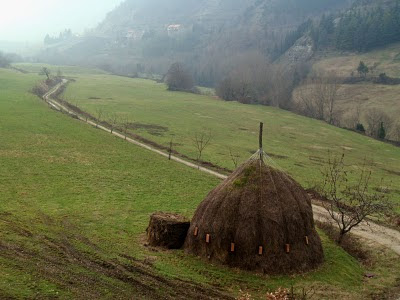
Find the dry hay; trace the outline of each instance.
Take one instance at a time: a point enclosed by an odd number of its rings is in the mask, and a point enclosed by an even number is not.
[[[220,185],[212,191],[199,206],[193,218],[184,246],[186,252],[233,267],[273,274],[304,272],[313,269],[323,262],[323,251],[320,239],[315,229],[311,201],[305,190],[288,175],[274,167],[266,165],[257,154],[238,169]]]
[[[183,246],[190,224],[189,220],[182,216],[177,214],[159,212],[151,215],[149,225],[147,229],[147,238],[150,246],[157,247],[162,247],[170,249],[179,249]]]

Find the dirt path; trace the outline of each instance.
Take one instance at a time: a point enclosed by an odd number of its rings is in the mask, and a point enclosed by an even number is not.
[[[396,230],[388,228],[378,224],[372,222],[368,222],[369,226],[366,222],[362,222],[359,226],[354,228],[351,232],[356,235],[362,238],[389,248],[393,251],[400,255],[400,232]],[[314,219],[323,222],[334,222],[330,218],[326,211],[323,207],[317,205],[313,205]]]
[[[359,226],[353,229],[352,233],[373,243],[377,243],[392,250],[400,256],[400,232],[372,222],[368,223],[364,222]],[[85,118],[78,115],[52,98],[50,97],[55,93],[56,93],[61,86],[68,82],[64,78],[63,82],[54,87],[54,88],[43,96],[43,99],[53,108],[59,111],[63,111],[80,120],[86,122]],[[184,160],[175,156],[171,156],[171,160],[178,162],[192,168],[196,169],[214,176],[220,179],[226,179],[227,176],[212,170],[202,167],[198,168],[196,164]],[[317,205],[313,205],[314,219],[325,222],[329,219],[329,215],[323,207]],[[169,155],[153,147],[138,141],[131,138],[126,138],[127,141],[131,143],[168,158]],[[96,127],[107,132],[111,133],[110,129],[100,125]],[[125,136],[117,132],[113,132],[112,134],[120,138],[125,139]],[[87,120],[87,123],[95,127],[96,123]]]

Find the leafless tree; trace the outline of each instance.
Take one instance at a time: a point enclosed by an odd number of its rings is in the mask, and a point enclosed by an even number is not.
[[[168,159],[171,160],[172,153],[173,149],[173,141],[172,137],[169,144],[168,155]]]
[[[103,108],[99,107],[97,108],[96,109],[96,128],[98,128],[99,124],[100,124],[102,119],[104,115],[104,111]]]
[[[382,123],[384,124],[385,129],[387,133],[390,133],[391,129],[392,129],[393,123],[392,119],[384,112],[378,109],[371,109],[366,112],[365,117],[367,128],[368,135],[377,138],[379,129]]]
[[[341,87],[341,83],[335,73],[330,73],[326,79],[320,83],[321,96],[325,99],[327,107],[327,122],[332,125],[336,125],[339,120],[340,111],[338,110],[336,106],[338,98],[338,92]]]
[[[211,131],[207,132],[209,133],[202,132],[200,133],[196,133],[193,139],[193,141],[197,151],[197,157],[198,169],[200,169],[200,161],[203,153],[206,147],[208,146],[211,139],[212,138]]]
[[[345,125],[349,128],[354,129],[358,126],[356,125],[361,123],[362,105],[363,104],[359,101],[358,101],[355,106],[354,108],[347,117],[345,123]]]
[[[234,165],[235,169],[238,167],[239,159],[240,158],[239,154],[233,152],[231,148],[229,148],[229,151],[230,157]]]
[[[394,140],[400,142],[400,122],[399,122],[396,124],[395,125],[393,129],[393,133],[392,135]]]
[[[338,92],[341,87],[341,83],[336,74],[332,72],[328,74],[315,73],[297,92],[296,96],[300,103],[300,107],[304,115],[314,118],[325,121],[332,125],[338,125],[341,113],[341,111],[337,108]]]
[[[124,131],[124,135],[126,141],[127,138],[128,130],[131,123],[130,119],[127,117],[125,118],[124,118],[122,123]]]
[[[117,114],[116,113],[112,113],[110,116],[109,123],[110,121],[111,129],[111,134],[113,133],[118,123],[118,121],[119,119]]]
[[[50,75],[51,71],[46,67],[43,67],[40,72],[39,75],[44,75],[48,78],[46,79],[50,79]]]
[[[344,154],[340,158],[329,155],[327,166],[322,172],[323,178],[323,183],[320,188],[320,192],[329,202],[324,202],[324,206],[332,220],[338,225],[339,229],[338,243],[342,243],[343,237],[362,222],[367,220],[367,218],[373,215],[382,214],[390,210],[391,207],[385,194],[378,192],[370,192],[371,171],[367,170],[367,162],[365,160],[360,172],[357,183],[352,185],[349,181],[349,173],[346,169],[344,161]]]
[[[308,117],[318,119],[324,118],[322,114],[320,113],[324,111],[323,107],[322,109],[318,109],[317,104],[312,96],[313,91],[312,86],[312,82],[308,81],[296,91],[296,97],[299,103],[299,107],[300,113]]]
[[[168,86],[168,89],[172,91],[187,90],[191,90],[194,86],[194,80],[192,75],[186,68],[182,63],[174,63],[170,68],[168,72],[165,77],[165,81]]]

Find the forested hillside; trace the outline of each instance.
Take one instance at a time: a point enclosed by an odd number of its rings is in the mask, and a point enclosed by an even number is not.
[[[173,62],[180,61],[187,65],[193,72],[197,85],[215,86],[232,68],[232,63],[249,52],[256,52],[262,55],[268,60],[276,57],[282,46],[286,36],[309,18],[317,18],[325,12],[336,12],[349,7],[352,1],[346,0],[286,0],[282,1],[274,0],[177,0],[169,1],[153,0],[147,1],[127,0],[109,14],[101,24],[81,39],[74,39],[57,46],[49,45],[42,55],[40,59],[55,63],[79,63],[93,65],[117,73],[128,75],[134,75],[138,73],[154,73],[163,74]]]
[[[315,48],[320,50],[328,47],[340,50],[355,51],[365,52],[383,46],[400,41],[400,0],[388,1],[363,1],[357,1],[350,10],[338,13],[332,12],[323,15],[321,19],[313,20],[309,20],[301,25],[295,30],[289,33],[286,38],[280,53],[284,52],[296,42],[296,40],[305,34],[309,34],[312,38],[315,44]]]

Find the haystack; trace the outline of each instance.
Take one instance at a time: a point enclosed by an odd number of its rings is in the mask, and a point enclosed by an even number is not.
[[[308,271],[318,266],[323,260],[323,251],[320,239],[315,229],[311,201],[305,190],[288,175],[267,163],[269,159],[260,146],[261,150],[239,168],[221,184],[210,193],[197,209],[191,223],[185,242],[184,248],[188,252],[215,262],[248,270],[253,270],[271,274],[284,274]]]
[[[149,225],[147,229],[147,239],[150,246],[157,247],[163,247],[169,249],[179,249],[183,246],[190,224],[189,220],[182,216],[177,214],[167,213],[162,212],[158,212],[151,215]]]

